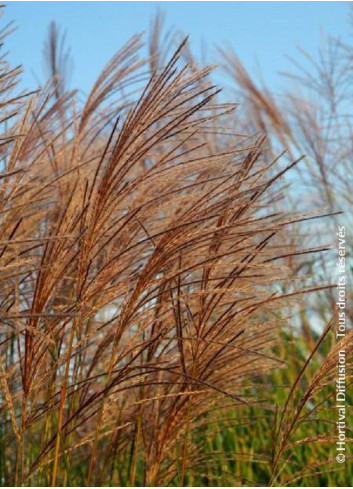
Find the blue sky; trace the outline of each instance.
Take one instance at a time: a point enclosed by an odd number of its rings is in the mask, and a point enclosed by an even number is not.
[[[298,45],[313,54],[317,53],[321,32],[337,35],[344,39],[351,38],[351,29],[348,22],[349,10],[348,2],[8,2],[4,19],[14,21],[18,28],[6,42],[12,64],[22,64],[26,71],[22,81],[29,87],[33,87],[36,79],[43,80],[42,49],[50,21],[55,20],[66,32],[67,43],[71,48],[74,61],[74,69],[70,85],[87,92],[105,64],[118,48],[133,34],[147,29],[151,18],[159,7],[164,13],[167,27],[174,27],[191,36],[191,43],[197,53],[206,52],[209,63],[215,61],[214,46],[228,43],[233,47],[247,68],[253,73],[261,72],[268,83],[277,87],[281,79],[277,72],[288,70],[290,64],[285,55],[296,57]]]

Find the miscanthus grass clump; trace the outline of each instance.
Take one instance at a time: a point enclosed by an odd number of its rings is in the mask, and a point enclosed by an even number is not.
[[[85,99],[64,86],[70,58],[61,44],[56,27],[52,25],[45,55],[51,72],[47,86],[32,93],[19,91],[20,68],[13,68],[2,58],[0,79],[2,132],[0,154],[0,309],[1,331],[0,382],[1,419],[0,430],[0,480],[2,485],[75,486],[246,484],[251,477],[273,485],[291,482],[288,448],[324,439],[314,432],[311,440],[294,441],[291,437],[303,420],[305,403],[328,384],[334,368],[334,350],[318,365],[309,382],[302,383],[312,359],[331,330],[330,322],[322,337],[301,350],[304,367],[289,385],[281,386],[285,348],[294,343],[291,335],[291,304],[308,291],[297,265],[299,258],[323,247],[303,248],[295,226],[318,216],[293,213],[285,203],[286,191],[282,177],[299,162],[298,158],[280,167],[281,153],[270,159],[269,144],[264,134],[238,131],[236,106],[225,102],[210,78],[211,68],[197,68],[184,40],[172,49],[162,49],[159,18],[148,43],[149,55],[141,56],[142,36],[135,36],[110,60]],[[256,429],[265,425],[272,455],[255,453]],[[263,400],[263,392],[277,382],[284,399]],[[323,289],[330,284],[318,284],[309,290]],[[267,469],[252,467],[259,460]],[[347,351],[352,347],[347,334]],[[299,386],[306,391],[298,397]]]

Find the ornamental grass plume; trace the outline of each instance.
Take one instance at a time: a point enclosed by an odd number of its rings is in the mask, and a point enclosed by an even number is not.
[[[294,223],[310,217],[278,209],[283,175],[301,160],[292,161],[279,171],[276,157],[269,161],[267,138],[238,133],[227,125],[236,115],[234,104],[225,103],[210,78],[211,70],[183,62],[186,39],[171,54],[159,49],[160,20],[153,31],[149,55],[141,56],[142,36],[135,36],[110,60],[85,99],[66,89],[65,78],[71,61],[54,24],[51,28],[46,54],[51,71],[48,85],[33,93],[19,92],[20,68],[11,68],[5,60],[1,60],[2,126],[0,193],[1,240],[0,251],[1,380],[1,481],[3,485],[185,485],[202,461],[195,433],[214,422],[216,415],[261,403],[248,389],[282,361],[271,350],[280,340],[280,330],[287,320],[286,307],[304,290],[287,261],[307,252],[290,239]]]

